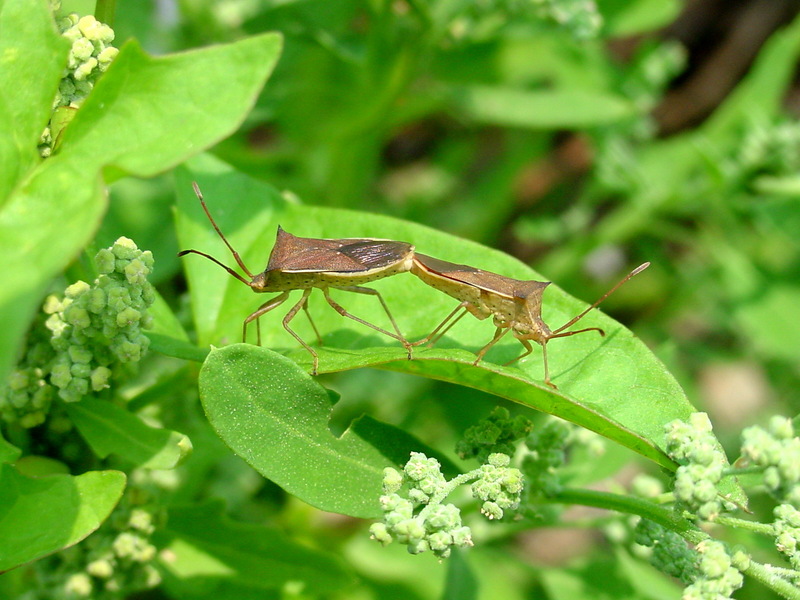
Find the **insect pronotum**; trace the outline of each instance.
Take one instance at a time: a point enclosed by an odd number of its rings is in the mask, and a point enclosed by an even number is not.
[[[517,280],[465,265],[452,263],[415,252],[411,272],[427,284],[461,301],[459,305],[425,338],[414,344],[433,343],[441,337],[467,312],[482,320],[492,316],[496,330],[493,338],[478,351],[474,364],[478,364],[490,348],[510,332],[525,346],[525,352],[505,364],[513,363],[531,353],[533,349],[529,339],[542,345],[545,383],[553,388],[557,388],[550,378],[547,354],[547,344],[551,339],[565,337],[591,331],[606,335],[599,326],[566,331],[631,278],[648,267],[650,263],[644,263],[632,271],[588,308],[559,328],[551,330],[541,317],[543,291],[551,283],[532,280]]]
[[[410,270],[415,247],[408,243],[388,240],[365,238],[323,239],[297,237],[278,227],[276,240],[265,271],[253,275],[216,224],[204,200],[198,185],[193,182],[193,187],[205,213],[217,233],[230,251],[237,264],[250,280],[206,253],[192,249],[180,251],[178,255],[197,254],[213,261],[257,293],[282,292],[264,303],[243,321],[242,342],[246,341],[248,323],[256,321],[258,346],[261,342],[259,317],[285,303],[291,291],[303,290],[302,296],[283,318],[283,326],[313,357],[312,374],[316,374],[319,366],[318,354],[288,324],[301,309],[305,311],[320,344],[321,337],[308,311],[308,298],[313,288],[320,288],[329,305],[340,314],[401,342],[407,350],[409,360],[412,355],[412,346],[401,333],[383,298],[378,291],[359,285]],[[366,321],[348,312],[330,297],[329,288],[376,296],[384,309],[394,329],[393,333]]]

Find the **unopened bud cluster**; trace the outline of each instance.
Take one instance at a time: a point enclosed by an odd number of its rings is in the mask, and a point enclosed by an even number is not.
[[[475,458],[483,464],[491,453],[502,453],[511,456],[515,453],[515,443],[527,435],[532,428],[532,422],[521,414],[511,418],[508,409],[497,406],[490,415],[465,431],[462,439],[456,444],[456,453],[463,459]]]
[[[154,289],[147,279],[153,267],[153,258],[151,252],[139,250],[131,239],[123,237],[117,240],[111,248],[100,250],[95,259],[100,275],[93,285],[80,281],[68,287],[62,300],[52,295],[45,304],[45,312],[50,314],[45,326],[52,332],[51,343],[58,354],[52,366],[50,380],[58,389],[59,397],[68,402],[74,402],[90,392],[98,392],[107,387],[115,365],[138,363],[150,343],[142,330],[151,326],[152,318],[147,312],[155,297]]]
[[[53,103],[54,112],[61,107],[78,108],[88,96],[98,79],[108,68],[119,52],[117,48],[111,46],[115,36],[112,28],[98,21],[91,15],[81,17],[73,13],[57,20],[57,25],[61,35],[71,42],[67,63]],[[59,132],[63,129],[64,124],[56,124],[55,119],[43,132],[39,148],[40,154],[45,157],[50,155]],[[67,112],[66,123],[72,116]]]
[[[749,464],[764,468],[763,478],[764,484],[771,495],[780,502],[786,502],[800,509],[800,438],[796,437],[792,421],[786,417],[773,416],[766,429],[759,426],[748,427],[742,433],[742,459]]]
[[[684,589],[682,600],[722,600],[728,598],[743,585],[743,576],[740,570],[747,569],[749,558],[743,553],[736,553],[732,556],[728,551],[724,543],[715,540],[707,539],[697,545],[696,550],[699,556],[698,565],[698,574],[693,583]]]
[[[518,470],[508,467],[510,457],[500,454],[490,455],[488,464],[448,482],[442,474],[440,462],[421,453],[412,453],[410,459],[401,472],[391,468],[384,469],[383,492],[380,501],[384,516],[382,522],[373,524],[370,528],[371,537],[385,545],[395,540],[406,545],[409,553],[416,554],[430,550],[443,559],[449,556],[453,547],[467,547],[473,545],[470,528],[463,525],[460,511],[454,504],[444,504],[443,500],[460,484],[473,480],[472,491],[474,496],[483,501],[482,512],[490,518],[502,518],[504,510],[517,508],[522,487],[522,476]]]
[[[147,279],[153,267],[152,253],[138,249],[132,240],[121,237],[109,248],[98,251],[95,260],[100,275],[91,285],[80,280],[66,288],[63,299],[52,295],[45,300],[44,311],[48,316],[43,326],[35,323],[30,333],[26,354],[10,375],[6,386],[0,387],[0,417],[9,422],[16,422],[24,427],[33,427],[43,422],[55,393],[64,401],[74,402],[108,388],[114,375],[131,371],[147,349],[149,340],[142,331],[151,325],[152,317],[146,312],[156,298],[154,289]]]
[[[526,446],[529,451],[524,457],[522,463],[522,470],[527,481],[530,493],[546,497],[555,495],[562,489],[562,485],[559,470],[566,462],[566,449],[571,432],[570,424],[558,419],[551,419],[530,433],[525,441]]]
[[[56,571],[65,573],[63,580],[58,584],[59,590],[54,590],[53,597],[80,598],[116,598],[127,597],[131,594],[156,587],[161,581],[161,577],[154,565],[157,551],[150,538],[154,531],[153,514],[142,508],[129,509],[124,507],[118,509],[100,530],[83,543],[53,557],[52,561],[64,561]]]
[[[742,433],[742,459],[745,464],[763,468],[763,484],[771,496],[781,503],[774,510],[775,520],[773,524],[776,549],[786,556],[793,568],[800,570],[800,438],[796,437],[792,419],[780,416],[773,416],[766,428],[755,426],[746,428]]]
[[[648,519],[641,518],[634,530],[634,541],[638,544],[650,549],[649,560],[652,565],[667,574],[677,578],[685,583],[689,583],[695,580],[699,574],[698,566],[699,562],[699,555],[686,542],[680,535]]]
[[[706,413],[693,413],[688,423],[677,419],[666,426],[666,449],[669,456],[681,465],[676,471],[674,483],[674,492],[677,508],[684,509],[701,520],[712,521],[721,513],[724,507],[717,488],[727,464],[724,456],[712,432],[712,425]]]

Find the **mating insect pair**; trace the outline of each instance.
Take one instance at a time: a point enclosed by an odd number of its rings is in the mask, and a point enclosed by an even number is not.
[[[259,317],[286,302],[291,291],[304,290],[301,298],[283,318],[283,326],[313,357],[313,375],[318,371],[318,354],[288,325],[299,311],[304,310],[320,343],[321,338],[308,310],[308,298],[313,288],[320,288],[326,300],[338,313],[402,342],[411,360],[413,346],[436,342],[467,312],[482,320],[492,316],[496,330],[492,340],[477,353],[474,364],[478,364],[489,349],[510,332],[523,344],[525,351],[506,365],[532,353],[531,339],[543,347],[545,383],[556,388],[550,380],[546,346],[549,340],[591,331],[605,335],[602,329],[594,327],[571,331],[565,331],[629,279],[650,265],[645,263],[635,269],[591,306],[559,328],[552,331],[541,319],[542,293],[550,283],[531,280],[517,280],[468,266],[448,262],[415,252],[414,246],[405,242],[370,238],[334,239],[300,238],[278,228],[276,241],[264,272],[253,275],[219,229],[206,206],[198,186],[194,183],[194,190],[212,225],[250,281],[212,256],[194,249],[181,251],[179,257],[193,252],[213,261],[256,292],[282,292],[263,304],[244,320],[242,338],[245,342],[248,324],[256,321],[258,345],[261,343]],[[408,270],[427,284],[462,302],[423,340],[411,343],[403,336],[380,293],[360,285]],[[330,288],[372,295],[378,298],[394,329],[394,334],[349,313],[329,296]]]

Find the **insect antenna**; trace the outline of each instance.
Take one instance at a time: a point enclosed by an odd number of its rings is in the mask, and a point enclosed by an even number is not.
[[[621,286],[633,277],[650,266],[650,262],[646,262],[633,270],[621,280],[589,307],[564,325],[553,331],[549,339],[560,337],[565,337],[584,332],[595,330],[604,335],[605,333],[601,328],[593,327],[571,332],[562,332],[585,316],[589,312],[600,304]]]
[[[221,231],[212,217],[197,183],[192,181],[193,189],[214,229],[230,251],[239,267],[253,280],[253,275],[244,264],[239,254],[234,249]],[[213,258],[196,251],[184,251],[187,252],[192,252],[203,255],[224,267],[227,270],[241,280],[245,281],[249,285],[250,283],[245,280],[240,276],[235,274],[232,270]],[[182,252],[179,256],[183,254]]]
[[[178,253],[178,257],[181,257],[191,253],[197,254],[202,256],[212,261],[217,264],[223,268],[229,273],[236,278],[249,286],[251,285],[251,282],[246,279],[238,273],[233,269],[224,264],[217,259],[203,252],[192,249],[188,250],[183,250]]]

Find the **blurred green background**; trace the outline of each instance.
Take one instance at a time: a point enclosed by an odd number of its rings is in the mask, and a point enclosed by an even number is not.
[[[592,301],[629,269],[647,260],[653,265],[609,299],[602,309],[635,330],[669,367],[699,409],[708,411],[723,442],[746,424],[762,422],[770,413],[797,414],[800,400],[800,138],[797,60],[800,49],[800,19],[796,2],[629,0],[458,1],[188,0],[170,2],[118,1],[115,27],[119,44],[136,36],[148,51],[158,54],[237,39],[266,30],[284,34],[286,51],[242,130],[213,149],[215,154],[240,170],[299,196],[304,203],[366,210],[416,221],[504,250],[524,260],[578,298]],[[340,424],[363,412],[410,429],[430,444],[445,440],[485,414],[496,401],[470,390],[382,372],[364,371],[326,379],[345,399],[336,409]],[[150,181],[121,180],[111,188],[112,204],[96,244],[103,246],[124,234],[155,253],[158,289],[177,306],[184,288],[174,234],[160,225],[171,217],[174,190],[170,174]],[[380,551],[358,552],[364,571],[379,576]],[[248,511],[222,484],[215,486],[244,517]],[[569,542],[543,540],[538,548],[574,548]],[[539,583],[550,591],[570,589],[545,577]],[[574,547],[586,548],[583,536]]]

